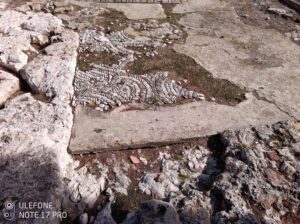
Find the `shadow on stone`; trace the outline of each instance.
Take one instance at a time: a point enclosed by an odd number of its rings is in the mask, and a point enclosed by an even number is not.
[[[0,187],[1,191],[0,198],[0,209],[2,213],[0,216],[0,223],[50,223],[59,223],[61,212],[64,208],[60,207],[63,199],[63,194],[69,195],[68,190],[61,186],[61,181],[58,175],[59,169],[55,163],[42,155],[40,159],[34,157],[28,153],[29,154],[20,154],[9,157],[5,155],[0,157],[0,165],[1,169],[0,176]],[[5,207],[5,202],[9,201],[13,202],[15,205],[15,210],[10,210],[13,217],[4,218],[4,213],[10,212]],[[37,212],[39,217],[38,219],[31,215],[29,215],[29,212]],[[39,205],[35,204],[33,208],[30,208],[30,204],[35,202],[39,202]],[[42,145],[40,148],[42,154],[45,149]],[[6,220],[11,218],[11,222]],[[48,218],[44,217],[49,214]],[[61,191],[57,189],[64,189]]]

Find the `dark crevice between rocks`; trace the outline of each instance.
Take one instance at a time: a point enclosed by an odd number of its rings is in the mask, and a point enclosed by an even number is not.
[[[135,190],[131,184],[132,187],[129,187],[128,192],[128,196],[122,195],[117,195],[115,203],[112,204],[112,216],[117,223],[122,223],[125,219],[128,214],[138,209],[139,205],[143,202],[152,199],[152,197],[145,194],[140,193]]]
[[[299,15],[300,13],[300,4],[299,0],[297,3],[297,0],[279,0],[280,2],[288,6],[288,7],[293,9],[298,12]],[[300,22],[299,20],[298,22]]]
[[[198,183],[198,190],[203,192],[207,192],[211,190],[219,174],[223,172],[225,167],[225,163],[223,157],[224,152],[226,148],[226,147],[221,140],[221,138],[219,134],[211,136],[210,136],[207,141],[207,145],[208,149],[210,149],[212,153],[210,157],[207,161],[207,163],[204,169],[201,174],[198,178],[199,182]],[[217,167],[219,171],[218,173],[213,174],[209,174],[210,170],[214,168],[212,167],[211,167],[210,163],[212,159],[217,161]]]
[[[16,97],[16,96],[23,95],[21,94],[32,92],[31,88],[29,86],[25,80],[24,80],[20,74],[16,72],[11,69],[4,67],[0,65],[0,70],[7,72],[13,75],[19,79],[20,86],[20,90],[19,90],[12,95],[8,100],[10,100]],[[5,108],[5,102],[4,104],[0,106],[0,110]]]
[[[226,150],[227,146],[222,139],[221,134],[217,134],[209,137],[207,143],[208,148],[212,151],[212,156],[216,158],[218,163],[218,168],[220,169],[220,173],[212,177],[212,181],[208,184],[210,185],[199,186],[200,191],[204,189],[205,191],[209,191],[211,199],[211,203],[213,210],[212,214],[211,215],[211,221],[213,224],[214,220],[215,214],[221,211],[230,211],[231,209],[231,204],[229,203],[224,199],[223,192],[214,186],[215,181],[216,181],[220,178],[222,178],[221,174],[224,172],[225,168],[225,159],[224,154]]]
[[[50,103],[53,99],[55,97],[49,97],[44,93],[38,92],[32,89],[29,85],[22,77],[21,73],[25,71],[22,69],[21,69],[17,77],[19,78],[20,82],[20,91],[16,94],[19,95],[26,93],[31,93],[32,97],[37,100],[46,103]]]

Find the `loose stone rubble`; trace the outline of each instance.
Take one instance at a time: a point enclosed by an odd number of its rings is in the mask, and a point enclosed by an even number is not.
[[[74,84],[77,93],[73,100],[75,104],[91,105],[95,104],[97,110],[107,110],[111,107],[120,106],[123,104],[131,102],[150,103],[175,103],[178,97],[183,97],[189,99],[204,100],[205,96],[202,94],[187,90],[183,88],[174,81],[167,78],[167,73],[158,72],[156,73],[137,76],[129,74],[122,70],[102,65],[95,65],[90,71],[86,72],[77,71]]]
[[[7,101],[9,97],[11,97],[14,93],[20,89],[19,79],[7,72],[0,70],[0,105],[1,105]]]
[[[238,131],[228,130],[219,135],[223,147],[213,153],[204,147],[198,146],[183,150],[181,155],[174,155],[167,153],[160,153],[158,158],[161,169],[159,173],[146,173],[139,183],[139,190],[144,193],[163,200],[170,203],[151,201],[143,203],[138,211],[129,213],[123,223],[141,223],[141,217],[147,216],[149,220],[155,220],[156,214],[148,216],[141,211],[145,209],[153,212],[151,203],[160,204],[174,207],[177,212],[172,215],[175,218],[172,223],[179,223],[176,219],[176,213],[178,213],[181,223],[281,223],[285,221],[292,223],[296,223],[300,203],[299,196],[299,178],[300,168],[299,164],[300,122],[293,121],[280,122],[270,126],[243,129]],[[110,202],[100,211],[98,219],[104,214],[114,223],[111,213]],[[160,220],[164,219],[168,213],[168,209],[161,213]],[[144,206],[146,203],[151,206]]]
[[[209,183],[213,177],[221,171],[217,168],[217,164],[214,158],[209,158],[210,152],[206,149],[200,146],[199,149],[195,149],[185,150],[182,154],[182,156],[177,156],[176,158],[172,158],[170,154],[161,154],[159,159],[161,160],[161,174],[154,174],[150,173],[145,175],[139,185],[139,189],[143,192],[149,195],[156,195],[161,199],[176,195],[180,190],[180,188],[184,188],[188,186],[194,185],[195,186],[209,159],[211,164],[211,168],[210,172],[207,176],[203,175],[203,182]]]

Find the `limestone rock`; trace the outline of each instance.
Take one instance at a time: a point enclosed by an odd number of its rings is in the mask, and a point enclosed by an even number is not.
[[[24,94],[16,97],[6,103],[4,109],[0,109],[0,153],[1,157],[0,164],[1,168],[0,177],[0,200],[4,201],[12,197],[21,202],[38,201],[53,202],[54,207],[51,211],[61,212],[62,208],[73,218],[82,213],[88,207],[93,207],[103,185],[103,181],[88,172],[87,167],[76,169],[80,163],[73,160],[67,151],[73,122],[73,114],[69,103],[73,95],[73,88],[72,84],[75,73],[77,50],[79,43],[79,37],[75,32],[61,29],[61,21],[52,15],[43,13],[36,14],[32,12],[22,13],[11,10],[0,12],[0,65],[16,71],[22,70],[22,76],[33,90],[54,97],[50,103],[45,103],[36,99],[30,94]],[[38,53],[30,44],[41,44],[49,43],[51,39],[51,44],[44,50],[45,54],[37,56],[27,65],[27,51]],[[62,220],[52,217],[47,222],[41,221],[35,223],[58,223]],[[0,80],[1,92],[5,90],[2,85],[6,83]],[[1,72],[1,77],[5,73]]]
[[[80,215],[79,219],[79,223],[82,224],[88,224],[88,214],[86,213],[82,213],[84,214]]]
[[[55,205],[55,211],[60,211],[62,205],[69,213],[73,218],[77,213],[82,213],[85,208],[92,206],[100,193],[99,181],[96,177],[88,173],[85,166],[75,172],[75,168],[79,166],[78,162],[73,161],[67,151],[71,130],[73,117],[71,108],[69,105],[57,102],[51,104],[47,104],[36,100],[29,94],[24,94],[9,101],[5,104],[5,108],[0,111],[0,151],[1,157],[0,188],[1,195],[0,200],[5,200],[10,197],[14,197],[21,201],[52,201]],[[59,220],[49,220],[53,223],[58,223]]]
[[[149,224],[153,223],[158,224],[180,224],[177,212],[171,204],[162,201],[154,200],[149,200],[151,201],[146,201],[141,204],[138,211],[133,215],[127,218],[123,223],[124,224],[135,224],[142,223]]]
[[[7,72],[1,71],[0,69],[0,105],[1,105],[6,102],[6,100],[10,97],[17,91],[20,89],[19,80],[18,78]]]
[[[221,134],[227,145],[224,156],[225,160],[225,169],[213,184],[212,191],[221,192],[224,201],[226,205],[230,206],[230,210],[224,210],[216,213],[213,219],[217,223],[230,222],[237,219],[237,223],[258,223],[262,222],[273,223],[281,223],[287,213],[296,219],[299,202],[297,195],[299,195],[299,185],[297,175],[299,171],[299,161],[293,153],[293,144],[297,143],[297,140],[290,141],[289,132],[296,136],[299,131],[297,128],[298,122],[292,121],[280,122],[271,126],[256,127],[257,132],[252,133],[246,130],[236,131],[227,131]],[[248,205],[254,203],[262,208],[259,215]],[[270,138],[280,139],[280,142],[270,149],[269,144]],[[236,138],[241,133],[248,133],[253,137],[248,137],[246,143],[244,138]],[[265,140],[258,143],[255,136]],[[245,147],[240,146],[245,143]],[[249,136],[248,134],[243,136]]]
[[[53,14],[38,12],[40,13],[29,13],[28,19],[21,24],[22,28],[26,30],[33,31],[39,33],[46,33],[46,34],[51,32],[62,27],[62,23],[61,19],[58,18],[52,15]]]
[[[97,215],[96,220],[95,218],[94,224],[116,224],[116,222],[114,220],[111,215],[111,203],[108,203]]]
[[[40,13],[32,13],[34,12],[23,13],[12,10],[0,11],[0,65],[18,72],[21,69],[27,64],[28,58],[27,53],[37,53],[37,50],[30,44],[35,43],[43,45],[48,43],[48,37],[50,33],[58,29],[62,29],[62,21],[56,17],[50,14]]]
[[[76,64],[76,58],[77,54],[76,50],[79,44],[79,35],[72,31],[66,30],[61,34],[62,42],[54,43],[49,46],[45,49],[45,55],[39,55],[24,67],[21,72],[22,77],[26,80],[29,85],[34,91],[38,92],[43,93],[50,97],[57,97],[64,101],[70,101],[73,94],[73,88],[72,84],[74,76]]]

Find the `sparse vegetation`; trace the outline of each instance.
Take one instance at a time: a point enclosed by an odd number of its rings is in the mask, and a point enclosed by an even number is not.
[[[142,74],[149,73],[157,71],[168,71],[171,78],[181,82],[182,86],[186,88],[194,91],[203,93],[207,96],[215,98],[218,103],[226,104],[231,105],[235,105],[244,100],[246,91],[242,89],[236,85],[232,83],[227,80],[214,78],[206,69],[197,64],[197,62],[188,56],[178,53],[172,49],[168,48],[160,50],[158,55],[154,57],[148,57],[144,55],[137,61],[129,64],[126,68],[130,70],[134,74]],[[186,79],[186,83],[184,82]]]
[[[81,53],[79,53],[77,64],[78,69],[82,71],[86,71],[90,70],[92,64],[101,64],[112,65],[118,62],[118,61],[121,57],[121,56],[114,54],[106,52],[97,53],[83,52]]]
[[[189,178],[189,176],[184,174],[179,173],[181,174],[178,175],[179,179],[183,180],[183,181]]]

